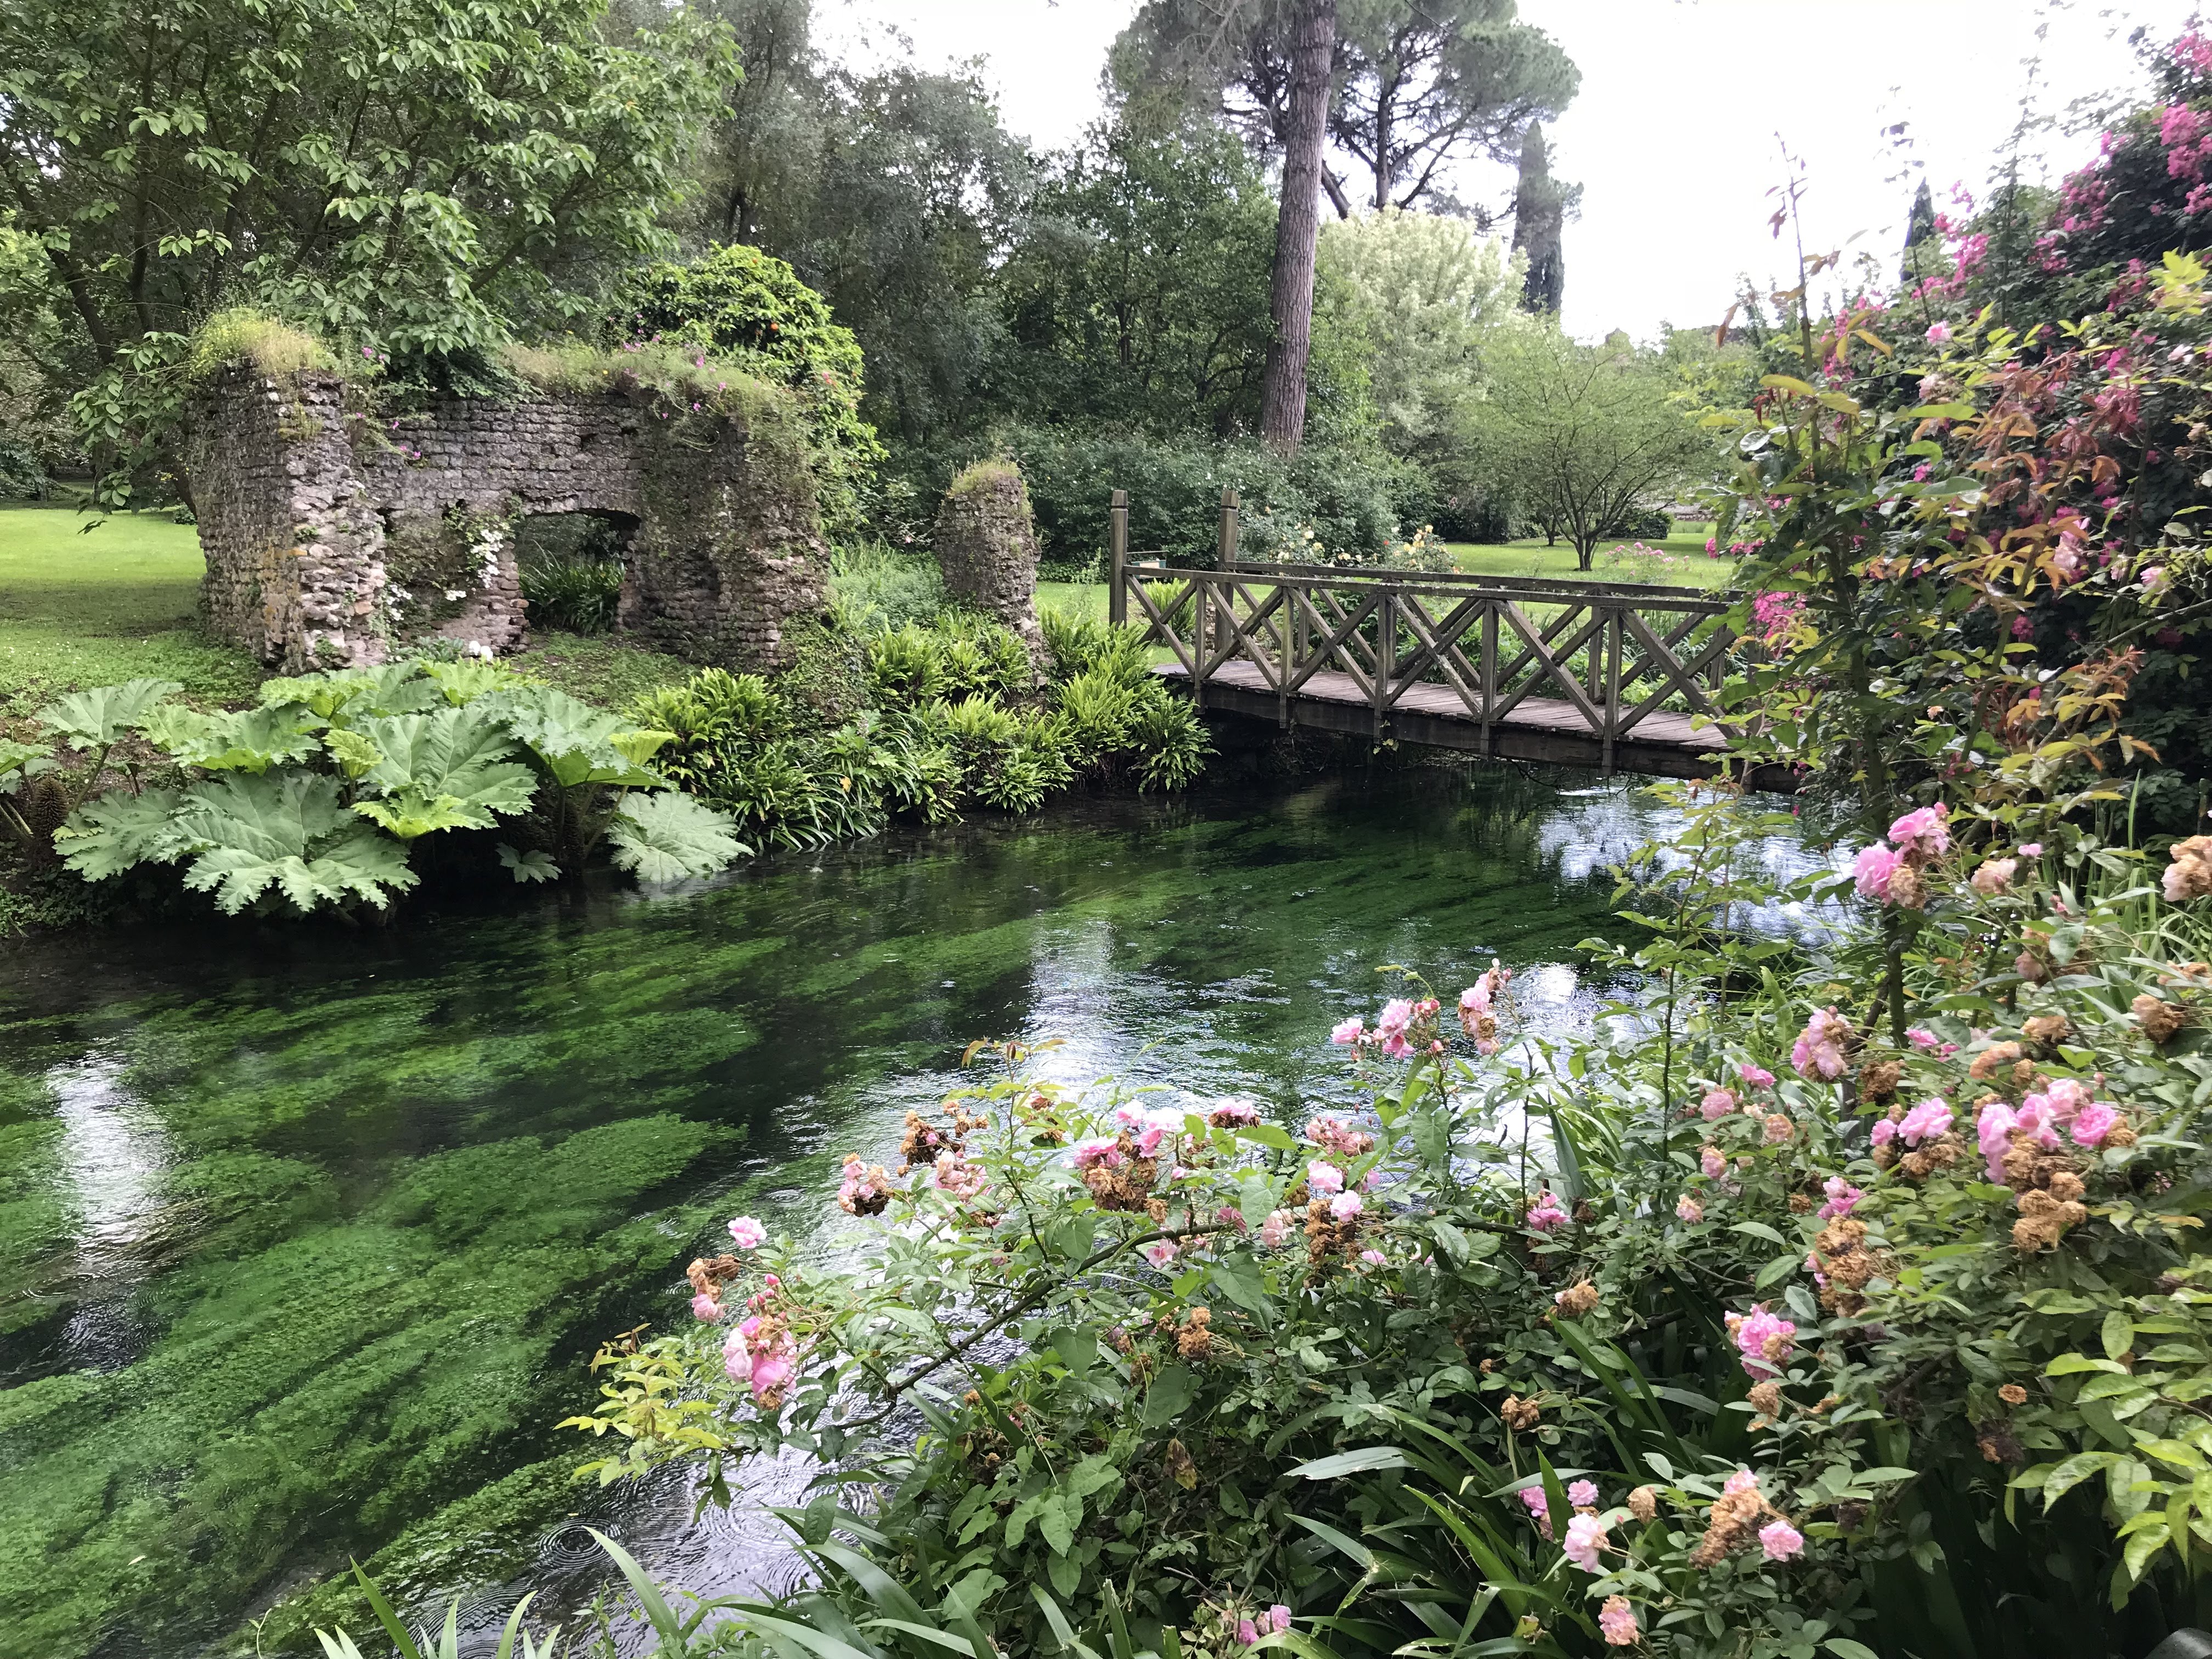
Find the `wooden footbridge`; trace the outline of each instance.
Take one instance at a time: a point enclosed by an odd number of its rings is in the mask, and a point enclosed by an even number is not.
[[[1171,564],[1164,555],[1128,552],[1127,494],[1115,491],[1109,522],[1109,615],[1114,623],[1138,622],[1175,657],[1154,672],[1187,684],[1200,707],[1339,732],[1463,750],[1490,756],[1679,777],[1710,776],[1728,739],[1712,699],[1736,636],[1727,624],[1728,599],[1689,588],[1239,561],[1236,492],[1224,491],[1216,565]]]

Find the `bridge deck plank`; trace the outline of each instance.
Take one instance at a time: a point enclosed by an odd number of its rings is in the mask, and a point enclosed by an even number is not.
[[[1571,701],[1524,697],[1494,723],[1500,729],[1511,727],[1587,738],[1595,737],[1590,724]],[[1717,746],[1717,735],[1710,726],[1700,730],[1688,714],[1655,710],[1636,726],[1635,737],[1639,744],[1662,745],[1701,754]],[[1423,684],[1406,688],[1395,699],[1393,711],[1474,726],[1479,722],[1449,685]],[[1351,675],[1336,672],[1317,672],[1308,678],[1291,698],[1359,707],[1368,707],[1372,698]],[[1219,665],[1206,677],[1208,689],[1218,686],[1276,696],[1262,671],[1254,663],[1235,661]],[[1187,671],[1178,663],[1154,668],[1163,678],[1188,678]]]

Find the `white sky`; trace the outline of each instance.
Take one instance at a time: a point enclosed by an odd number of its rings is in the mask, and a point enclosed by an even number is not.
[[[1808,246],[1830,248],[1855,235],[1893,270],[1905,210],[1922,167],[1942,203],[1954,180],[1980,192],[2030,86],[2029,58],[2041,60],[2033,101],[2042,113],[2142,83],[2124,34],[2139,21],[2169,37],[2194,7],[2186,0],[1521,0],[1522,16],[1552,33],[1582,69],[1582,93],[1552,131],[1553,173],[1584,185],[1581,219],[1566,230],[1565,325],[1581,336],[1716,322],[1731,301],[1740,272],[1768,283],[1781,268],[1766,223],[1782,170],[1777,134],[1808,162]],[[1008,126],[1041,149],[1070,143],[1099,111],[1098,76],[1107,46],[1136,8],[1134,0],[847,0],[822,7],[823,45],[833,52],[856,52],[886,22],[906,33],[925,66],[981,55]],[[2045,134],[2030,145],[2061,173],[2094,153],[2094,135]],[[1491,168],[1465,179],[1469,194],[1502,201],[1510,178]],[[1909,144],[1898,149],[1883,131],[1901,119]]]

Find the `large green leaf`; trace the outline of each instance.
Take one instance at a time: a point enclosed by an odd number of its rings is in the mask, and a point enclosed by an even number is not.
[[[152,710],[143,723],[148,738],[183,764],[213,771],[240,771],[258,774],[280,763],[301,760],[319,751],[322,744],[316,732],[325,722],[307,709],[296,706],[258,708],[236,713],[202,714],[178,705],[163,705]]]
[[[423,672],[438,688],[447,704],[453,706],[465,706],[493,691],[516,687],[517,677],[508,669],[496,663],[474,658],[453,662],[425,661],[421,665]]]
[[[341,803],[337,783],[328,777],[295,771],[275,777],[234,775],[192,785],[175,814],[175,825],[193,860],[184,878],[188,889],[215,892],[220,908],[234,915],[274,887],[301,911],[356,896],[383,908],[392,891],[404,891],[417,883],[403,848],[353,817]]]
[[[510,733],[529,749],[556,783],[566,788],[592,781],[634,787],[655,787],[666,781],[626,755],[615,739],[634,749],[632,725],[621,717],[592,707],[552,688],[525,684],[487,699],[481,707],[497,709]]]
[[[259,697],[264,707],[300,706],[326,720],[350,722],[368,716],[418,713],[441,706],[444,700],[439,684],[424,675],[420,663],[410,661],[368,670],[315,673],[293,678],[276,678],[264,683]]]
[[[449,707],[431,713],[366,719],[359,723],[356,734],[374,747],[379,757],[361,780],[368,795],[413,804],[392,810],[443,820],[428,828],[489,828],[498,815],[511,815],[528,809],[538,784],[534,773],[517,759],[518,750],[496,710]],[[356,810],[384,821],[366,800]]]
[[[735,838],[732,820],[679,792],[634,793],[624,797],[606,831],[615,864],[647,881],[666,881],[713,873],[752,851]]]
[[[170,862],[188,850],[188,843],[172,820],[181,797],[173,789],[149,789],[137,794],[117,789],[95,798],[76,810],[56,832],[55,843],[67,866],[88,880],[105,880],[143,862]]]
[[[66,696],[37,714],[36,720],[63,739],[78,747],[96,748],[113,744],[120,736],[138,726],[153,709],[183,689],[178,682],[152,678],[137,678],[118,685],[98,688]]]
[[[47,746],[24,744],[0,738],[0,794],[12,794],[27,779],[54,769],[57,765]]]

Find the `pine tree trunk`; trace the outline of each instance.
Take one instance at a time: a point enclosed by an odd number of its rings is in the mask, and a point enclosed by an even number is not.
[[[1262,435],[1284,453],[1295,453],[1302,442],[1321,204],[1322,173],[1336,28],[1336,0],[1305,0],[1296,21],[1291,46],[1291,81],[1284,139],[1284,173],[1272,276],[1271,308],[1273,329],[1263,385]]]

